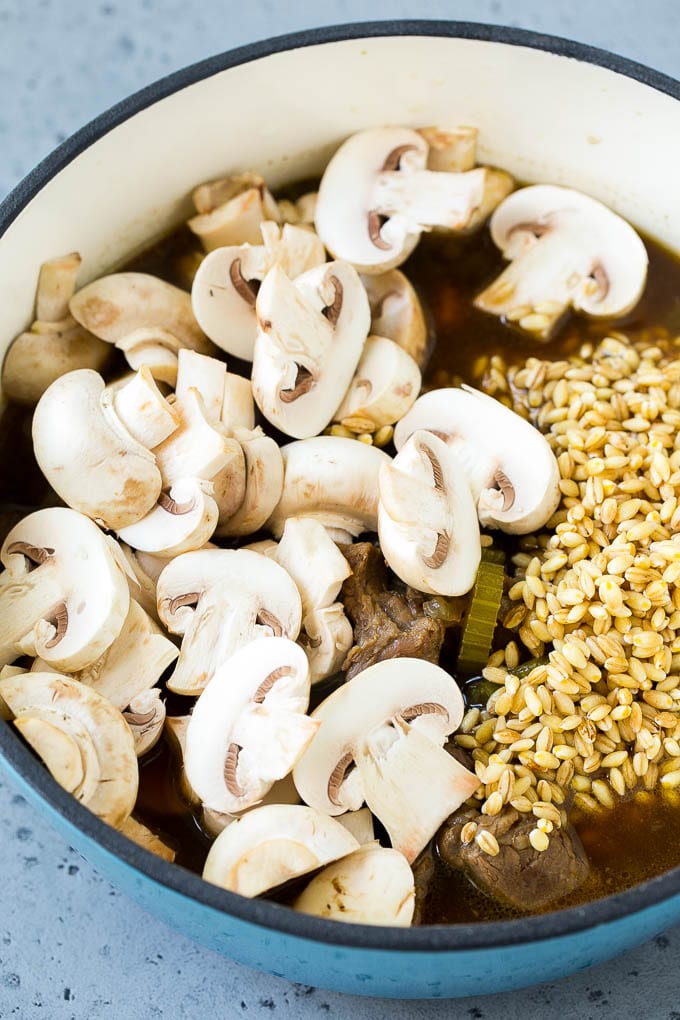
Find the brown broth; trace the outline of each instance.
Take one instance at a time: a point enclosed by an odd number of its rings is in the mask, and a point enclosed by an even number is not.
[[[501,271],[504,263],[486,231],[475,237],[454,240],[425,236],[403,269],[419,291],[436,341],[423,381],[428,389],[458,381],[477,382],[474,366],[480,355],[502,355],[507,363],[520,362],[530,356],[558,359],[577,353],[584,342],[597,341],[613,329],[621,330],[634,340],[666,341],[680,332],[680,259],[646,238],[650,260],[649,277],[645,292],[635,311],[616,321],[589,321],[572,316],[551,342],[539,342],[473,307],[472,298]],[[596,815],[571,815],[592,864],[588,881],[568,898],[550,905],[550,910],[585,902],[626,888],[680,864],[680,810],[658,793],[639,793]],[[140,790],[135,815],[176,849],[177,863],[200,874],[211,840],[185,798],[178,783],[179,764],[166,738],[140,761]],[[9,404],[0,420],[0,539],[18,518],[34,509],[60,502],[39,473],[30,442],[31,411]],[[521,916],[479,892],[466,878],[437,861],[433,881],[423,909],[423,924],[486,921]],[[196,240],[185,226],[131,262],[126,269],[152,273],[188,289],[197,252]],[[194,700],[172,696],[172,714],[188,713]],[[456,639],[445,644],[443,659],[448,670],[455,660]],[[230,361],[230,370],[247,372],[247,366]]]

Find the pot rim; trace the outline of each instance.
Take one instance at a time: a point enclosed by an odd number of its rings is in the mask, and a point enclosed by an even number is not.
[[[211,909],[234,916],[238,920],[295,937],[344,947],[377,951],[445,952],[504,947],[567,936],[633,915],[680,894],[680,866],[622,892],[575,907],[514,920],[401,928],[339,923],[295,912],[290,908],[264,900],[243,897],[206,882],[201,877],[142,848],[99,819],[62,788],[8,725],[0,725],[0,754],[35,793],[68,822],[113,855],[154,882]],[[216,73],[285,51],[336,42],[395,36],[443,37],[499,43],[541,50],[605,68],[680,100],[680,82],[642,64],[602,49],[559,37],[522,29],[479,23],[418,19],[355,22],[284,34],[229,50],[192,64],[158,80],[120,101],[70,136],[31,170],[0,204],[0,238],[43,187],[80,154],[121,123],[155,103]]]

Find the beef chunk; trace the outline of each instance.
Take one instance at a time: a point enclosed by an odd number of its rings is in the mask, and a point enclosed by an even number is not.
[[[529,841],[529,832],[535,827],[536,819],[507,807],[497,816],[482,815],[472,809],[461,810],[452,815],[440,830],[437,839],[437,848],[443,860],[451,867],[462,870],[486,894],[503,903],[525,911],[537,910],[567,895],[584,882],[589,870],[587,859],[578,835],[571,826],[551,831],[549,848],[542,852],[535,851]],[[461,843],[461,830],[468,821],[476,821],[480,829],[485,829],[494,835],[501,851],[494,857],[481,850],[475,841],[465,845]]]
[[[408,587],[402,592],[389,588],[387,567],[380,551],[370,542],[340,546],[351,567],[353,572],[343,585],[340,598],[354,629],[355,644],[348,654],[344,664],[348,679],[378,661],[395,657],[417,657],[437,663],[445,633],[445,624],[440,620],[431,618],[423,612],[423,603],[429,597]]]

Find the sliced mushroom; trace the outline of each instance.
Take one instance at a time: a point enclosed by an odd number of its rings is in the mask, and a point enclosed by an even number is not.
[[[110,406],[118,419],[137,442],[151,451],[176,431],[180,423],[179,417],[176,411],[159,390],[154,378],[147,366],[143,365],[136,373],[126,377],[106,387],[106,400],[110,399]]]
[[[56,780],[87,808],[114,827],[121,827],[135,806],[138,784],[138,769],[132,735],[120,712],[94,690],[69,677],[48,673],[29,673],[0,680],[0,696],[12,713],[14,724],[44,762]]]
[[[414,249],[423,230],[438,227],[459,231],[468,227],[475,212],[485,201],[489,190],[497,191],[496,179],[500,174],[508,182],[508,175],[489,168],[480,168],[460,173],[427,170],[428,144],[422,134],[408,128],[386,127],[364,130],[347,139],[328,163],[320,184],[315,219],[317,233],[334,257],[346,260],[365,273],[380,273],[400,265]]]
[[[140,693],[133,698],[123,716],[131,731],[133,736],[135,751],[138,758],[142,756],[154,747],[160,738],[162,733],[166,716],[166,709],[165,702],[161,700],[161,690],[155,687]]]
[[[121,832],[138,845],[167,861],[174,862],[176,854],[174,850],[162,839],[150,830],[147,826],[130,816],[120,828]]]
[[[315,216],[318,193],[313,191],[307,192],[294,202],[285,199],[278,201],[278,207],[281,218],[284,223],[313,225]]]
[[[127,575],[130,592],[133,599],[137,601],[151,619],[159,623],[156,601],[156,582],[161,571],[168,562],[167,558],[158,557],[133,549],[122,541],[121,544],[115,543],[126,565],[123,569]]]
[[[402,717],[397,716],[388,723],[380,725],[366,735],[357,748],[355,759],[367,805],[386,828],[392,844],[411,865],[447,817],[473,795],[480,782],[474,772],[470,772],[451,755]]]
[[[194,707],[187,732],[185,767],[188,780],[207,808],[223,813],[241,812],[259,802],[275,782],[289,773],[314,736],[319,726],[306,715],[309,699],[310,683],[307,659],[298,645],[286,638],[269,637],[252,641],[233,654],[216,672]]]
[[[408,722],[435,746],[441,745],[447,735],[457,728],[463,716],[463,698],[452,676],[432,663],[412,657],[380,661],[341,686],[315,709],[310,718],[321,723],[317,735],[294,769],[294,781],[303,801],[320,811],[333,816],[360,808],[366,797],[359,772],[355,767],[357,755],[367,735],[380,726],[398,716]],[[402,801],[403,811],[419,817],[422,812],[430,812],[428,774],[419,771],[420,792],[414,799]],[[373,813],[381,817],[372,805]]]
[[[207,420],[212,423],[221,421],[225,396],[227,369],[226,363],[216,358],[204,355],[194,351],[185,349],[178,352],[178,372],[175,393],[177,400],[183,400],[192,388],[197,390],[201,396]]]
[[[245,461],[245,494],[237,510],[230,516],[223,515],[215,534],[220,537],[238,537],[255,533],[264,526],[281,498],[284,471],[281,451],[275,440],[265,434],[261,428],[247,429],[233,427],[233,437],[240,445]]]
[[[475,167],[478,129],[470,126],[461,126],[454,129],[443,129],[439,127],[430,127],[419,129],[418,133],[424,138],[428,146],[428,153],[427,168],[434,171],[457,172],[463,172],[471,170]]]
[[[42,657],[54,667],[68,671],[82,669],[98,659],[109,647],[121,631],[128,612],[130,599],[127,581],[100,530],[87,518],[67,508],[56,507],[37,511],[24,519],[9,532],[0,551],[0,558],[6,569],[0,576],[0,665],[8,664],[23,654]]]
[[[134,439],[116,414],[101,377],[91,370],[77,370],[56,380],[41,397],[33,417],[32,433],[35,456],[39,466],[52,487],[68,505],[114,530],[130,525],[148,513],[156,502],[161,490],[161,476],[152,453]]]
[[[481,542],[475,504],[466,473],[454,450],[431,432],[419,431],[412,435],[392,462],[382,467],[379,476],[378,530],[382,552],[391,569],[407,584],[419,591],[448,596],[464,594],[472,588],[481,557]]]
[[[337,816],[337,820],[347,828],[355,837],[361,846],[372,843],[375,839],[373,816],[368,808],[364,807],[354,811],[349,811],[341,815]]]
[[[334,417],[336,421],[354,417],[364,418],[372,422],[376,429],[384,425],[393,424],[406,414],[417,398],[421,385],[421,373],[414,359],[395,342],[383,336],[369,336],[347,392]]]
[[[536,185],[519,190],[504,200],[492,216],[491,236],[510,263],[498,279],[475,298],[475,307],[518,323],[519,327],[541,339],[549,338],[569,308],[595,318],[620,316],[631,310],[639,300],[646,282],[648,257],[642,240],[628,223],[601,203],[576,190],[550,185]]]
[[[190,294],[152,275],[133,272],[123,272],[102,277],[85,286],[72,297],[69,305],[71,314],[80,324],[96,336],[109,343],[118,344],[140,329],[162,329],[175,337],[182,346],[208,354],[214,350],[194,319]]]
[[[276,428],[295,438],[306,438],[318,434],[331,420],[346,391],[362,352],[370,322],[370,312],[366,293],[355,270],[346,263],[334,262],[312,269],[292,282],[277,265],[265,277],[257,297],[258,332],[253,355],[252,383],[255,400],[263,414]]]
[[[312,685],[341,671],[346,658],[353,644],[353,629],[340,601],[326,607],[312,610],[303,617],[303,632],[299,639],[309,661],[310,674]]]
[[[294,784],[291,773],[282,779],[275,781],[259,803],[263,805],[271,804],[275,805],[300,804],[300,799]],[[201,814],[202,827],[214,838],[229,824],[237,819],[240,815],[215,811],[203,806]]]
[[[179,417],[180,424],[176,432],[153,451],[160,471],[164,489],[186,479],[201,479],[211,482],[213,487],[212,495],[218,507],[220,521],[226,521],[232,516],[243,502],[246,484],[244,455],[240,443],[229,435],[227,429],[218,421],[210,420],[202,396],[197,388],[191,387],[172,405]]]
[[[273,555],[276,562],[286,570],[296,583],[301,597],[303,617],[313,610],[330,606],[337,598],[343,582],[351,573],[350,565],[317,519],[298,517],[286,521],[281,539]]]
[[[162,557],[173,557],[181,553],[201,549],[212,535],[215,530],[219,516],[219,509],[212,495],[212,483],[193,478],[179,480],[170,489],[169,493],[161,492],[158,503],[150,512],[134,524],[119,530],[119,538],[134,548]]]
[[[408,927],[411,923],[415,906],[415,886],[413,873],[404,856],[396,850],[382,847],[377,843],[371,843],[326,866],[306,887],[293,904],[295,910],[317,916],[350,923],[384,925]]]
[[[225,390],[222,414],[222,422],[231,428],[238,427],[250,430],[255,429],[255,408],[251,381],[241,376],[228,372],[225,381]]]
[[[164,730],[176,760],[178,767],[176,774],[179,791],[184,800],[192,807],[198,807],[201,803],[200,798],[196,795],[187,778],[184,764],[186,747],[186,735],[191,716],[166,716]],[[213,835],[218,834],[210,830]]]
[[[467,475],[481,524],[486,527],[497,528],[510,533],[523,534],[538,530],[550,519],[560,501],[559,471],[555,457],[545,437],[528,422],[496,400],[470,387],[433,390],[419,398],[409,413],[396,425],[394,440],[399,451],[415,431],[425,429],[443,438],[456,454]]]
[[[203,874],[205,880],[245,896],[254,897],[291,879],[305,874],[358,849],[357,840],[336,820],[302,805],[266,805],[248,812],[224,829],[214,842],[208,854]]]
[[[390,338],[412,357],[421,370],[427,358],[429,342],[427,326],[423,309],[415,290],[405,274],[395,269],[384,273],[362,276],[362,280],[368,296],[371,312],[371,334]]]
[[[2,366],[2,390],[8,398],[23,404],[35,404],[53,381],[70,371],[82,368],[102,370],[110,355],[110,349],[101,341],[85,330],[70,316],[68,304],[75,288],[76,277],[81,263],[80,255],[76,252],[47,261],[41,266],[36,293],[36,318],[30,331],[18,335],[9,347]]]
[[[160,327],[142,327],[126,335],[116,342],[115,346],[123,352],[130,367],[135,371],[145,366],[154,379],[169,384],[173,389],[176,383],[178,367],[178,353],[183,348],[181,343],[172,333]]]
[[[158,609],[161,620],[172,633],[183,635],[180,657],[175,670],[166,684],[175,693],[196,695],[207,686],[215,672],[234,652],[258,636],[283,636],[296,640],[301,624],[301,604],[297,587],[285,570],[267,558],[251,551],[213,549],[182,554],[171,561],[160,574],[157,587]]]
[[[135,600],[130,598],[130,607],[121,632],[102,656],[84,669],[73,672],[74,679],[93,688],[121,711],[137,698],[155,685],[160,679],[163,673],[178,657],[179,651]],[[39,657],[32,662],[31,671],[46,672],[54,669],[46,660]]]
[[[325,526],[355,537],[364,531],[377,531],[378,493],[378,474],[382,465],[392,462],[387,454],[375,447],[340,437],[323,436],[291,443],[281,448],[284,465],[284,482],[281,498],[266,526],[277,537],[281,536],[287,520],[293,517],[311,517]]]
[[[200,239],[205,251],[210,252],[223,246],[259,243],[261,224],[266,220],[278,220],[279,216],[276,203],[266,188],[264,180],[258,175],[248,175],[244,174],[215,181],[195,189],[193,197],[199,214],[188,221],[188,226]]]

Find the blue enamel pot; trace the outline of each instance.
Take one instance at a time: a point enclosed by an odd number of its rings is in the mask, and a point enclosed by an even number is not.
[[[195,183],[242,169],[259,169],[273,186],[317,173],[341,138],[365,126],[380,124],[475,124],[480,130],[480,160],[506,168],[520,180],[570,184],[600,198],[658,240],[680,252],[680,84],[630,61],[561,40],[500,27],[416,21],[352,25],[286,36],[223,54],[167,77],[109,110],[54,151],[0,206],[0,276],[11,299],[0,302],[0,349],[30,322],[38,265],[58,253],[79,250],[83,256],[83,281],[117,265],[165,233],[190,212],[188,196]],[[359,994],[411,998],[461,996],[505,990],[553,979],[612,957],[680,921],[680,867],[625,892],[572,909],[515,921],[402,929],[339,924],[298,914],[274,903],[243,898],[210,885],[179,866],[162,861],[105,825],[60,788],[7,724],[0,724],[0,760],[21,790],[101,873],[152,913],[200,943],[238,961],[307,984]]]

